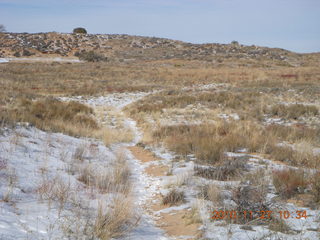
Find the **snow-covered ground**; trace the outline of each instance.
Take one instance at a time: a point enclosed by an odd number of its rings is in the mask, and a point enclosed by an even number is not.
[[[156,226],[157,218],[163,213],[171,213],[172,211],[189,210],[197,203],[203,224],[201,228],[206,239],[289,239],[293,240],[304,239],[319,239],[320,217],[319,212],[306,208],[299,208],[292,204],[284,203],[278,208],[292,212],[299,210],[306,210],[308,214],[308,219],[297,219],[291,218],[284,221],[296,232],[292,234],[286,234],[270,231],[267,226],[254,226],[249,230],[242,229],[241,225],[226,223],[222,221],[210,221],[212,206],[209,201],[203,200],[200,204],[198,199],[199,187],[213,183],[227,186],[238,185],[240,181],[217,181],[194,176],[194,162],[189,160],[195,158],[191,155],[189,159],[175,160],[174,154],[161,147],[146,147],[162,160],[150,163],[144,163],[136,159],[131,152],[123,148],[129,146],[134,146],[140,141],[141,133],[134,120],[125,117],[121,109],[151,93],[140,93],[116,93],[98,97],[60,97],[64,101],[74,100],[95,107],[112,107],[114,111],[119,111],[119,116],[124,119],[124,125],[132,130],[134,134],[133,142],[116,144],[107,147],[100,141],[92,139],[81,139],[68,136],[58,133],[47,133],[31,127],[18,127],[13,130],[6,129],[0,137],[0,198],[6,200],[0,202],[0,239],[67,239],[65,225],[74,230],[79,223],[74,220],[74,205],[80,204],[93,212],[96,211],[100,202],[110,204],[113,194],[100,193],[90,188],[86,188],[79,178],[78,168],[89,164],[98,171],[112,171],[112,166],[116,164],[116,155],[122,148],[132,173],[131,179],[133,184],[132,192],[136,210],[141,217],[138,226],[121,239],[128,240],[163,240],[170,239],[163,230]],[[173,187],[185,191],[187,202],[179,206],[171,207],[151,213],[145,211],[144,207],[148,201],[153,200],[156,194],[166,195]],[[250,170],[265,168],[270,171],[284,167],[271,161],[254,155],[249,155],[248,165]],[[170,167],[170,175],[157,177],[147,175],[145,169],[153,164],[161,164]],[[71,189],[65,201],[57,196],[61,189]],[[246,153],[228,153],[229,157],[239,157],[247,155]],[[78,149],[85,149],[81,161],[77,160]],[[52,187],[52,183],[59,187],[59,192]],[[53,193],[48,194],[48,188],[53,189]],[[269,193],[270,199],[276,195]]]
[[[5,200],[0,202],[0,239],[64,239],[64,225],[69,224],[72,229],[70,220],[76,204],[81,203],[90,208],[96,209],[98,201],[108,201],[109,196],[95,191],[85,186],[78,178],[80,169],[88,166],[102,170],[112,169],[115,159],[115,150],[105,147],[102,142],[91,139],[80,139],[57,133],[46,133],[35,128],[25,127],[18,127],[13,130],[6,130],[0,138],[0,155],[1,160],[0,177],[1,181],[0,188],[0,198]],[[83,149],[83,159],[76,159],[76,154]]]
[[[0,58],[0,63],[5,63],[9,62],[9,60],[5,58]]]
[[[69,97],[60,97],[59,99],[63,101],[77,101],[81,103],[89,105],[93,107],[100,106],[105,106],[114,107],[120,110],[122,108],[148,95],[157,92],[155,91],[153,92],[137,92],[129,93],[131,92],[125,93],[114,93],[103,96],[95,97],[85,97],[81,96]]]
[[[160,228],[156,227],[155,218],[146,212],[143,208],[147,201],[153,197],[161,187],[161,183],[160,179],[151,177],[144,173],[144,169],[148,166],[142,164],[127,150],[123,150],[128,158],[132,174],[133,183],[133,194],[135,201],[135,206],[140,214],[141,219],[138,226],[135,228],[122,239],[127,240],[169,240],[170,238]],[[125,118],[121,109],[130,104],[142,98],[147,95],[153,92],[139,92],[137,93],[116,93],[98,97],[88,97],[86,98],[81,96],[68,98],[69,97],[61,97],[60,100],[65,101],[77,101],[90,106],[94,108],[103,106],[108,108],[103,114],[108,115],[108,110],[113,111],[118,111],[118,117],[123,118],[124,127],[132,130],[134,134],[133,142],[127,143],[114,144],[112,149],[117,149],[130,146],[133,146],[139,142],[142,134],[136,125],[135,121],[129,118]]]
[[[79,169],[89,166],[97,171],[111,172],[115,163],[115,157],[117,153],[124,145],[115,145],[110,148],[104,146],[102,142],[92,139],[80,139],[57,133],[47,133],[34,128],[19,127],[14,130],[6,130],[0,138],[0,177],[1,181],[0,188],[0,198],[5,200],[0,203],[0,239],[67,239],[64,227],[74,228],[81,222],[72,222],[75,205],[80,203],[88,208],[92,213],[96,212],[100,201],[109,204],[113,194],[103,194],[86,187],[79,179]],[[123,150],[127,156],[130,168],[132,172],[133,194],[135,201],[135,209],[141,216],[139,225],[123,239],[142,240],[154,239],[163,240],[168,239],[162,230],[156,227],[152,217],[143,213],[141,206],[154,194],[158,187],[157,183],[143,172],[144,167],[127,150]],[[84,149],[83,160],[75,159],[79,148]],[[61,202],[59,196],[61,190],[66,196],[65,202]],[[56,190],[51,184],[59,186]]]

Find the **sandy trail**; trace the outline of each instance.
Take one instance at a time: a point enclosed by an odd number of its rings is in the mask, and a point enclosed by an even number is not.
[[[144,97],[151,93],[118,93],[99,97],[86,99],[80,96],[73,98],[60,98],[61,100],[66,101],[74,100],[91,106],[102,116],[110,116],[111,112],[107,108],[112,108],[113,116],[124,123],[124,127],[129,127],[132,131],[134,136],[132,142],[116,144],[119,148],[125,148],[129,157],[132,170],[132,178],[134,183],[133,192],[136,206],[140,209],[142,215],[139,226],[122,239],[139,240],[149,239],[154,240],[179,239],[199,239],[199,230],[200,224],[190,221],[191,209],[190,204],[183,204],[179,206],[166,206],[162,204],[162,193],[168,191],[165,186],[169,177],[168,174],[171,159],[163,159],[156,157],[154,153],[138,145],[141,138],[142,134],[135,121],[126,116],[123,110],[124,107]],[[104,124],[111,124],[104,121],[100,121]]]
[[[160,192],[161,186],[158,185],[155,194],[153,194],[151,198],[147,200],[143,207],[145,211],[155,219],[156,219],[155,223],[159,228],[163,229],[170,238],[177,239],[198,239],[199,235],[199,230],[200,225],[197,223],[191,223],[190,218],[189,208],[171,208],[170,206],[162,204],[162,196]],[[144,169],[144,173],[154,179],[162,181],[166,176],[168,174],[169,168],[167,165],[159,164],[160,159],[154,156],[153,153],[139,146],[133,146],[128,148],[136,159],[140,162],[141,165],[145,165]]]

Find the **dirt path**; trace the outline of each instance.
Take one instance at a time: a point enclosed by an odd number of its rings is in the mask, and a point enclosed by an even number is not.
[[[199,223],[193,223],[191,215],[192,210],[190,204],[183,204],[179,206],[168,206],[162,204],[162,193],[166,191],[165,182],[169,178],[168,174],[170,170],[167,159],[159,159],[151,152],[137,145],[141,137],[140,131],[137,127],[135,121],[127,117],[123,112],[123,108],[128,105],[149,94],[148,93],[132,94],[123,94],[119,93],[94,98],[94,97],[86,99],[82,98],[60,98],[65,101],[75,100],[93,107],[98,114],[99,122],[108,127],[113,126],[112,124],[123,123],[116,127],[120,129],[124,128],[128,129],[132,132],[133,138],[128,142],[119,143],[119,147],[124,147],[128,149],[132,158],[130,157],[133,171],[134,187],[134,191],[137,203],[137,208],[141,207],[143,212],[140,224],[126,239],[135,240],[142,240],[149,239],[154,240],[183,239],[199,239]]]
[[[156,223],[157,227],[163,229],[170,238],[177,239],[199,239],[199,231],[200,223],[193,223],[191,219],[191,211],[190,207],[183,208],[179,206],[173,207],[166,205],[162,205],[162,196],[160,192],[161,188],[159,186],[155,195],[150,199],[146,203],[143,207],[145,211],[156,219]],[[141,164],[145,166],[144,170],[147,175],[155,179],[163,180],[169,172],[169,167],[161,163],[159,158],[155,157],[153,153],[141,147],[137,146],[128,147],[132,154]]]

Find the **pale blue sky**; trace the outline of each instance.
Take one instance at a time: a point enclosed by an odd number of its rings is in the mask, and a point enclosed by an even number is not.
[[[73,28],[80,26],[85,27],[89,33],[115,33],[162,37],[196,43],[206,43],[210,42],[221,43],[228,43],[235,40],[248,45],[254,44],[258,45],[283,48],[298,52],[320,52],[320,0],[90,0],[0,0],[0,24],[4,24],[9,32],[46,32],[50,31],[71,32]]]

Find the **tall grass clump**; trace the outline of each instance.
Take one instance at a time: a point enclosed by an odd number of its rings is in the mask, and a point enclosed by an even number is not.
[[[224,159],[224,152],[229,151],[235,152],[245,147],[248,151],[255,152],[263,152],[275,143],[274,137],[266,132],[264,128],[254,123],[245,121],[229,122],[222,121],[215,124],[185,125],[165,126],[161,127],[153,133],[153,137],[157,140],[162,140],[168,148],[177,153],[183,155],[194,154],[199,161],[212,164],[217,163]]]
[[[277,116],[292,119],[298,119],[299,117],[306,116],[315,116],[319,114],[319,111],[317,107],[316,106],[312,106],[300,104],[293,104],[289,105],[279,104],[278,105],[274,105],[270,110],[270,114],[274,115],[272,116]]]
[[[28,122],[40,129],[48,131],[61,132],[74,136],[90,136],[92,132],[98,130],[99,126],[93,117],[93,109],[87,106],[77,102],[64,102],[51,98],[46,98],[34,101],[27,99],[22,99],[18,100],[16,105],[8,112],[7,118],[14,122]]]
[[[306,189],[308,182],[305,175],[303,170],[299,170],[288,169],[284,170],[278,170],[273,172],[273,183],[277,191],[282,198],[287,199],[288,199],[299,193],[303,193],[304,189]]]

